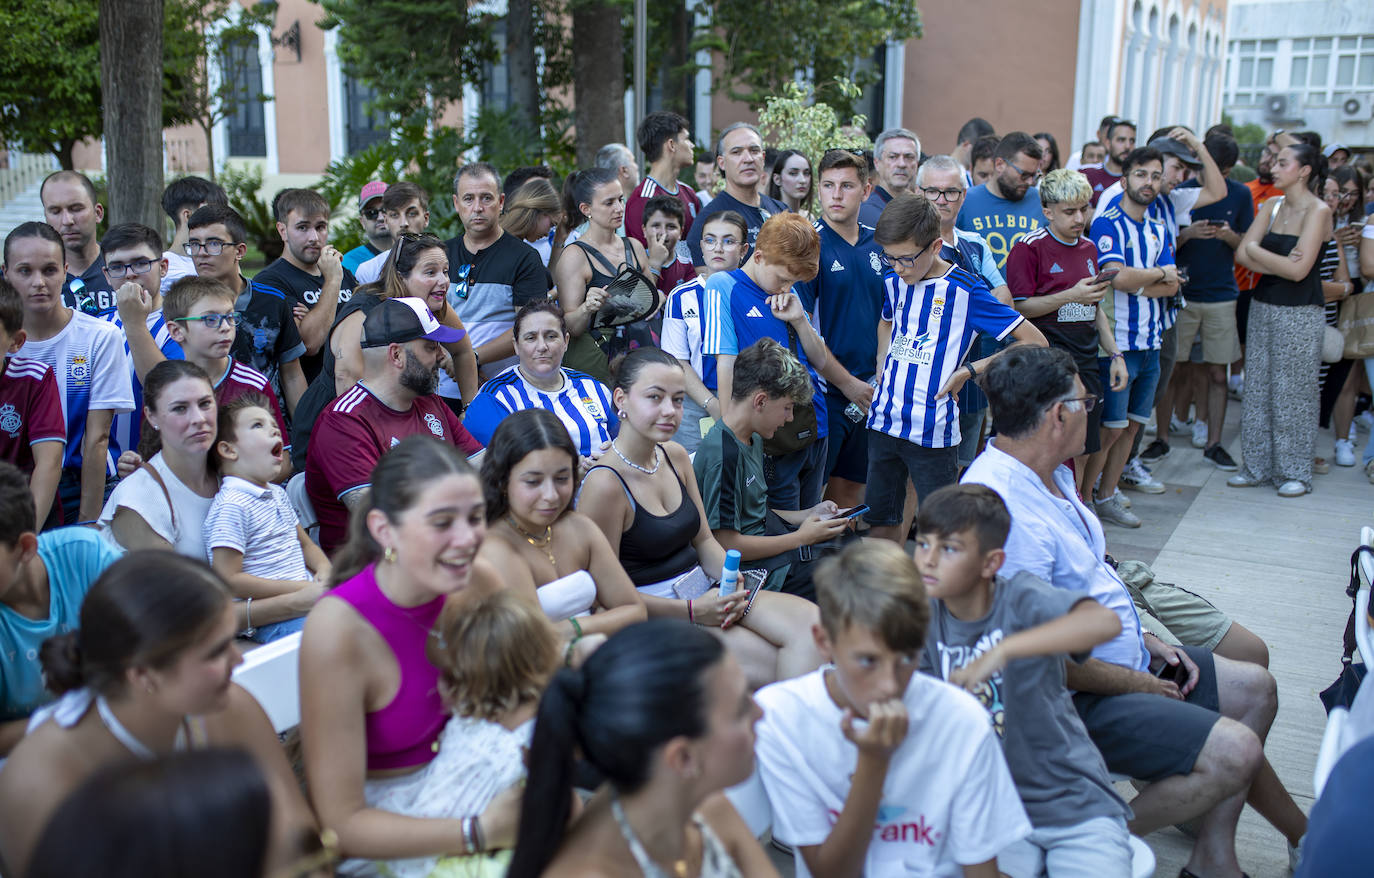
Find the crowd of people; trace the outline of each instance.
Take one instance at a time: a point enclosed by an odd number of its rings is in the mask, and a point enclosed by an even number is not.
[[[1236,822],[1247,801],[1284,837],[1295,869],[1308,822],[1263,754],[1278,702],[1265,643],[1214,605],[1107,551],[1111,529],[1141,526],[1125,492],[1166,490],[1149,469],[1181,434],[1234,485],[1304,495],[1328,465],[1318,436],[1330,426],[1334,463],[1350,467],[1374,362],[1330,353],[1344,301],[1374,282],[1373,188],[1348,149],[1311,133],[1275,132],[1246,183],[1231,130],[1167,126],[1138,141],[1135,124],[1112,115],[1066,162],[1052,133],[1003,132],[972,118],[948,155],[926,155],[914,130],[883,130],[871,150],[770,150],[752,124],[735,123],[699,152],[682,116],[654,111],[636,132],[646,168],[620,143],[559,183],[547,166],[500,170],[480,160],[456,169],[452,193],[428,193],[410,181],[369,181],[356,201],[363,244],[342,254],[330,242],[331,208],[313,189],[284,189],[272,201],[284,253],[248,279],[246,224],[214,182],[185,176],[162,195],[173,235],[128,222],[98,233],[104,210],[84,174],[59,170],[42,183],[44,213],[4,239],[0,310],[0,873],[148,875],[502,875],[774,876],[757,836],[760,821],[804,875],[1129,876],[1132,836],[1187,823],[1197,840],[1180,878],[1237,878]],[[288,750],[232,673],[248,647],[299,636],[301,746]],[[451,195],[463,232],[446,241],[428,232],[430,198]],[[1238,463],[1222,442],[1229,397],[1243,399]],[[1110,775],[1134,778],[1139,793],[1125,802]],[[1374,438],[1363,463],[1374,482]]]

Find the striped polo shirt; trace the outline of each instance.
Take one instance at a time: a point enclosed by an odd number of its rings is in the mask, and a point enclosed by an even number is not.
[[[314,578],[306,563],[297,532],[298,519],[285,490],[277,484],[259,486],[238,476],[225,476],[208,512],[204,527],[207,559],[212,563],[214,548],[228,548],[242,553],[242,573],[267,579],[291,581],[307,581]]]
[[[1126,267],[1147,269],[1174,264],[1174,253],[1165,222],[1148,214],[1139,223],[1124,212],[1119,201],[1097,214],[1092,223],[1090,237],[1098,249],[1098,267],[1105,269],[1113,262],[1120,262]],[[1143,288],[1133,291],[1114,290],[1099,303],[1113,322],[1115,342],[1124,351],[1160,349],[1164,324],[1165,299],[1143,296]]]
[[[894,272],[887,273],[881,319],[891,323],[889,342],[867,424],[869,428],[929,448],[955,447],[961,441],[957,396],[948,395],[936,402],[935,395],[961,364],[980,332],[1002,340],[1024,320],[1018,313],[993,297],[985,281],[957,266],[951,266],[943,276],[925,279],[915,286],[907,284]]]

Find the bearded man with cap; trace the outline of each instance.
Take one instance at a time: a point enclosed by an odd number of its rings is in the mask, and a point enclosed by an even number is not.
[[[365,237],[363,243],[346,253],[342,260],[343,268],[356,276],[359,266],[364,262],[390,249],[394,242],[381,207],[381,200],[389,185],[383,181],[373,180],[363,186],[358,199],[359,221]]]
[[[483,448],[463,426],[448,405],[434,393],[445,352],[441,345],[460,341],[466,332],[439,324],[423,301],[415,297],[384,300],[368,314],[362,326],[363,378],[334,401],[319,417],[307,454],[305,485],[320,524],[320,544],[328,554],[346,540],[350,509],[364,502],[374,466],[390,448],[412,434],[432,435],[455,446],[470,456]]]

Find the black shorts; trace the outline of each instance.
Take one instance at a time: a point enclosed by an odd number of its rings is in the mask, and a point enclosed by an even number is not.
[[[1212,728],[1220,717],[1215,665],[1210,651],[1196,647],[1182,646],[1199,668],[1198,684],[1183,702],[1160,695],[1137,693],[1110,696],[1076,693],[1073,700],[1091,738],[1101,753],[1110,771],[1148,782],[1191,772]]]
[[[1072,351],[1080,380],[1084,386],[1086,395],[1094,396],[1098,401],[1087,415],[1085,446],[1084,455],[1098,452],[1101,447],[1101,419],[1103,411],[1103,388],[1098,358],[1095,353],[1086,357],[1078,352]]]
[[[839,393],[827,393],[826,402],[829,433],[825,472],[828,477],[837,477],[861,484],[865,484],[867,477],[868,445],[867,414],[866,410],[857,422],[850,420],[844,411],[850,404],[848,399]]]

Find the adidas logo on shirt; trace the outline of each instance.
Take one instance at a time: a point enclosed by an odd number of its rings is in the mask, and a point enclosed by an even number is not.
[[[757,306],[752,306],[746,314],[747,317],[762,318],[763,314],[758,310]]]
[[[1054,263],[1049,270],[1051,274],[1052,273],[1062,273],[1063,269],[1056,263]]]
[[[834,260],[830,269],[831,273],[832,272],[844,271],[844,266],[837,260]]]

